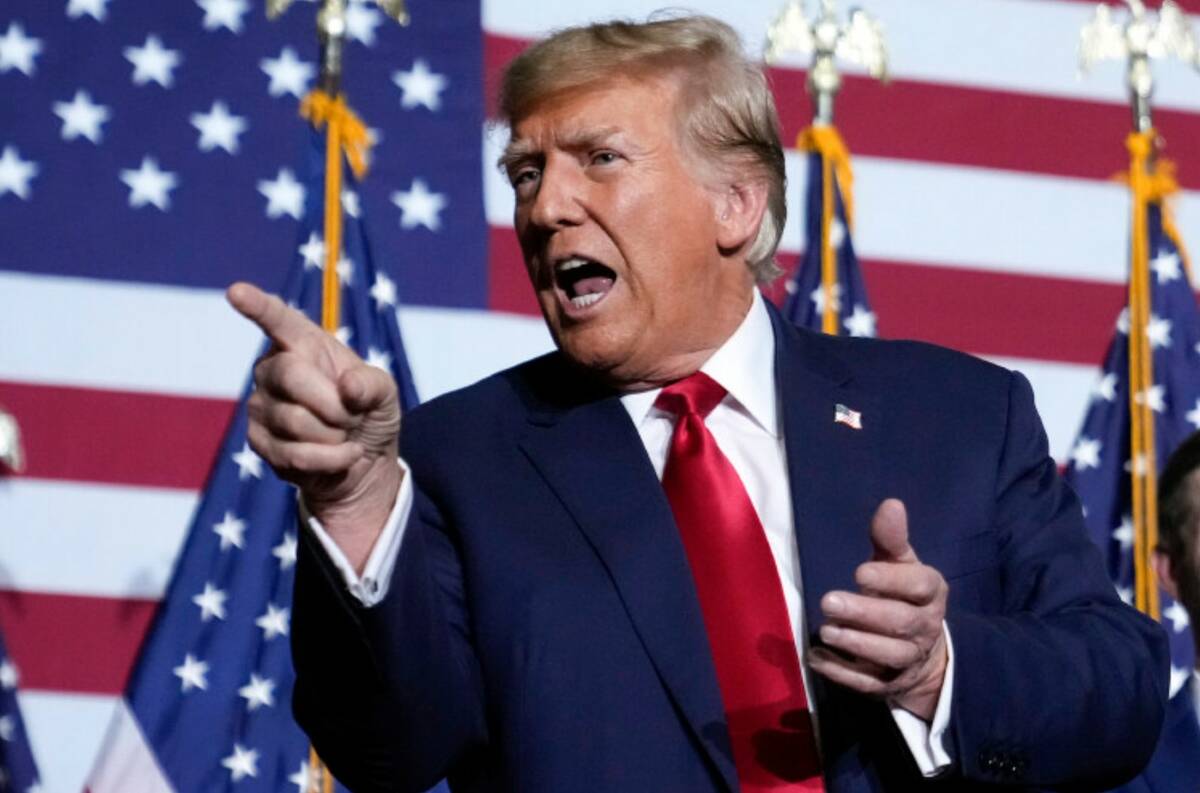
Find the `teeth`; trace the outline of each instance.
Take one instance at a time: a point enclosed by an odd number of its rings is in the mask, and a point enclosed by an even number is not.
[[[578,257],[574,257],[561,262],[557,266],[557,270],[560,272],[564,272],[579,268],[588,263],[587,260]]]
[[[573,306],[579,308],[583,308],[594,304],[604,297],[604,293],[589,293],[591,294],[581,295],[570,299]]]

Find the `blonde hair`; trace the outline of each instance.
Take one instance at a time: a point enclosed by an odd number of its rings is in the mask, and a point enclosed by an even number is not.
[[[726,172],[747,173],[767,184],[767,207],[757,236],[747,252],[747,264],[758,282],[770,281],[782,272],[773,259],[786,221],[785,168],[774,100],[761,69],[743,55],[740,38],[730,26],[714,18],[696,15],[637,23],[617,20],[564,29],[529,47],[509,64],[502,79],[499,102],[500,119],[510,124],[523,118],[540,102],[563,90],[601,81],[614,73],[679,76],[680,80],[680,125],[684,141],[700,158]]]

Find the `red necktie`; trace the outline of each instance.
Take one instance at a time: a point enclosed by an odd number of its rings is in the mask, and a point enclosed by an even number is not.
[[[679,529],[696,586],[726,714],[741,789],[744,793],[824,790],[811,718],[803,685],[796,646],[775,562],[759,519],[739,477],[704,424],[704,418],[724,397],[727,390],[701,372],[664,388],[654,405],[678,416],[662,481]]]

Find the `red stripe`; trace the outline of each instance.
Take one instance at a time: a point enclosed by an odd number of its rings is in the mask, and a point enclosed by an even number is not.
[[[1190,14],[1200,14],[1200,0],[1174,0],[1181,9]],[[1076,2],[1094,7],[1098,4],[1097,0],[1066,0],[1069,2]],[[1116,17],[1117,21],[1121,21],[1125,18],[1118,13]],[[1157,8],[1151,8],[1152,13],[1157,13]],[[1120,3],[1115,3],[1116,7],[1120,7]]]
[[[847,76],[837,106],[837,124],[853,154],[1019,171],[1106,181],[1129,166],[1124,141],[1129,128],[1129,111],[1123,105],[908,80],[894,80],[885,85],[865,77]],[[1167,142],[1166,155],[1180,164],[1177,176],[1184,187],[1200,187],[1200,114],[1160,109],[1155,112],[1156,125]],[[791,145],[812,114],[804,85],[807,73],[793,69],[769,69],[769,75],[781,117],[785,145]],[[490,34],[485,37],[484,51],[489,117],[496,117],[496,97],[500,71],[529,42]]]
[[[22,591],[0,590],[0,624],[9,650],[20,672],[21,688],[112,695],[122,692],[142,641],[157,606],[156,601],[75,596]]]
[[[884,337],[924,340],[978,354],[1099,365],[1112,333],[1115,319],[1125,298],[1123,285],[879,260],[863,261],[862,265],[872,305],[879,318],[878,332]],[[491,228],[490,290],[493,309],[528,314],[540,313],[524,270],[514,231],[504,228]],[[786,277],[778,280],[769,295],[779,303]],[[780,257],[789,270],[795,266],[796,255]]]
[[[39,478],[196,489],[202,486],[235,405],[234,401],[32,384],[0,381],[0,404],[16,418],[22,433],[27,467],[23,475]]]

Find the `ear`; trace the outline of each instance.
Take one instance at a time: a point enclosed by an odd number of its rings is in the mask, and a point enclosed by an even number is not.
[[[1178,585],[1175,577],[1170,558],[1160,550],[1154,549],[1151,555],[1151,564],[1159,581],[1163,588],[1174,600],[1178,600]]]
[[[727,185],[717,194],[714,206],[718,230],[717,242],[722,252],[732,252],[740,250],[754,242],[765,214],[767,201],[767,182],[760,180]]]

